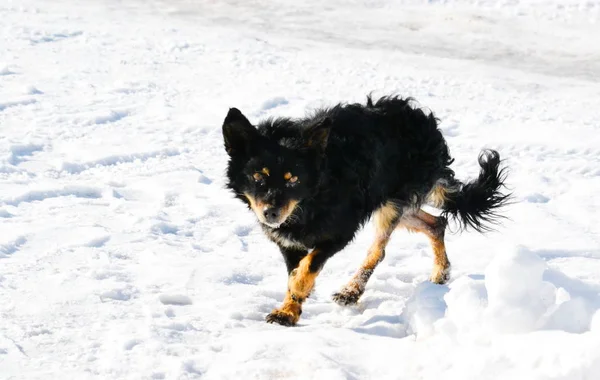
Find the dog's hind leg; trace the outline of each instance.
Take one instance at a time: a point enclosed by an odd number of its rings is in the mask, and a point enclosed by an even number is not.
[[[378,264],[382,261],[385,255],[385,249],[393,232],[399,223],[401,215],[401,209],[391,201],[380,208],[374,213],[374,220],[376,231],[375,238],[369,250],[366,258],[359,269],[347,285],[343,287],[341,291],[333,295],[333,300],[339,304],[344,305],[355,304],[364,292],[367,282]]]
[[[444,238],[447,222],[445,218],[441,217],[436,217],[424,211],[420,210],[418,212],[403,216],[400,221],[399,226],[407,229],[413,232],[422,232],[428,237],[431,243],[434,255],[434,263],[432,272],[430,278],[431,282],[439,284],[443,284],[449,279],[450,269],[450,263],[447,256],[445,247]]]

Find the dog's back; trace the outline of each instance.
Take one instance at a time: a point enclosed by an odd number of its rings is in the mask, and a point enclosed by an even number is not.
[[[437,121],[432,114],[426,115],[421,109],[412,107],[409,100],[396,97],[385,97],[374,102],[369,98],[366,105],[357,104],[341,105],[317,111],[310,117],[296,121],[285,119],[271,120],[259,125],[259,132],[275,140],[302,140],[302,131],[320,120],[329,119],[331,123],[329,137],[325,152],[326,166],[322,167],[320,190],[311,204],[327,208],[328,216],[361,223],[368,219],[372,212],[390,199],[404,206],[419,206],[440,179],[453,178],[454,173],[448,167],[452,162],[445,140],[437,127]],[[331,215],[339,213],[344,215]]]
[[[437,126],[437,121],[432,114],[426,115],[421,109],[412,107],[407,100],[394,97],[385,97],[374,103],[369,99],[366,106],[357,105],[343,106],[333,110],[333,120],[331,148],[328,158],[332,168],[353,168],[359,172],[360,189],[368,199],[371,206],[376,208],[390,198],[407,206],[420,204],[439,178],[450,178],[454,173],[448,168],[452,161],[445,141]]]

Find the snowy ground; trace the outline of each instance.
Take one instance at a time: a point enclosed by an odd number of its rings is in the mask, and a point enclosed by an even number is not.
[[[595,0],[317,1],[232,1],[2,0],[0,7],[0,379],[171,379],[200,378],[440,379],[597,379],[600,368],[600,53],[600,2]],[[339,101],[362,101],[371,90],[377,95],[395,92],[412,97],[436,112],[456,160],[455,170],[464,180],[476,173],[476,157],[481,147],[498,148],[511,168],[509,180],[517,202],[506,210],[511,219],[498,233],[450,235],[447,243],[454,279],[445,287],[426,282],[432,260],[425,237],[397,232],[358,307],[344,308],[334,305],[329,296],[348,280],[366,253],[372,231],[368,225],[351,246],[329,261],[296,329],[264,324],[264,316],[283,299],[287,275],[278,251],[261,233],[252,214],[222,188],[226,156],[222,147],[221,124],[229,106],[237,106],[254,120],[271,115],[301,116],[306,109]]]

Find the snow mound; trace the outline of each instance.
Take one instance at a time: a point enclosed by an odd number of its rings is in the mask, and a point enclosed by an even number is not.
[[[545,261],[525,247],[518,247],[505,254],[498,254],[485,271],[485,279],[474,276],[463,276],[452,283],[449,291],[444,297],[447,307],[445,318],[437,323],[447,332],[452,331],[458,335],[471,335],[475,333],[496,334],[506,334],[525,333],[543,330],[560,330],[573,333],[583,333],[591,329],[593,317],[600,312],[600,294],[592,286],[570,278],[558,271],[548,268]]]
[[[591,326],[591,331],[596,334],[600,335],[600,310],[598,310],[594,315],[592,319]]]

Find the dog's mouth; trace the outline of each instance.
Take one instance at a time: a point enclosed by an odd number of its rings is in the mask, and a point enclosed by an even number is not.
[[[271,228],[276,229],[280,227],[286,221],[279,223],[269,223],[262,221],[260,222],[267,226]]]
[[[247,193],[243,193],[248,200],[252,209],[261,223],[271,228],[275,229],[280,227],[288,221],[288,219],[293,212],[298,202],[297,200],[289,200],[287,203],[280,207],[274,207],[259,200]]]

